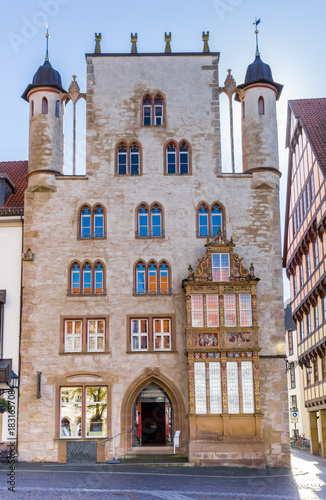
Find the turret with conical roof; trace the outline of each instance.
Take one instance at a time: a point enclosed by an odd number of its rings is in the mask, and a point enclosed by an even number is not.
[[[243,164],[243,171],[258,169],[279,169],[277,124],[276,115],[276,102],[279,98],[283,87],[281,84],[274,82],[270,66],[262,61],[258,47],[258,31],[256,28],[256,49],[255,60],[248,66],[245,78],[245,82],[237,87],[238,94],[237,100],[242,102],[242,142]]]
[[[64,135],[63,131],[64,115],[64,108],[63,97],[66,92],[62,86],[61,77],[58,71],[55,70],[50,63],[48,52],[48,41],[49,35],[47,31],[46,37],[47,43],[45,61],[38,69],[33,78],[32,83],[28,85],[22,96],[23,99],[30,103],[29,132],[29,137],[28,186],[30,191],[43,191],[55,189],[55,174],[63,174],[64,156]]]

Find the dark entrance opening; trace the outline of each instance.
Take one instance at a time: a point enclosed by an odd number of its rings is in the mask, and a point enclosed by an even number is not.
[[[133,408],[133,446],[167,446],[172,445],[173,425],[173,410],[172,405],[165,391],[155,383],[151,383],[143,389],[137,398]]]

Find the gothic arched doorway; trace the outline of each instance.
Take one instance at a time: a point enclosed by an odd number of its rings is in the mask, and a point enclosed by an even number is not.
[[[155,383],[151,382],[145,387],[141,391],[138,395],[133,406],[133,446],[167,446],[172,445],[173,427],[173,407],[171,402],[165,391]]]

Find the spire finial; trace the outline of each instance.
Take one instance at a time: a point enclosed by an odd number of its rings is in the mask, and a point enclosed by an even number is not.
[[[137,53],[137,42],[138,40],[137,33],[133,34],[132,32],[131,35],[131,41],[132,45],[131,49],[131,53]]]
[[[256,38],[256,51],[255,55],[258,56],[260,56],[260,54],[258,46],[258,32],[259,34],[257,27],[260,22],[261,22],[261,18],[260,17],[257,21],[257,18],[255,18],[255,22],[252,24],[256,26],[255,32]]]
[[[101,46],[100,44],[102,39],[101,34],[102,33],[95,33],[95,48],[94,53],[101,53]]]
[[[48,47],[48,41],[50,37],[48,28],[48,24],[46,21],[46,24],[47,32],[45,36],[46,36],[46,50],[45,61],[49,61],[50,59],[49,60]]]
[[[210,51],[208,42],[209,40],[209,31],[206,32],[206,34],[203,30],[202,35],[202,39],[204,43],[203,50],[204,53],[209,53]]]
[[[165,33],[165,53],[171,53],[171,43],[172,37],[171,32],[167,33],[166,31]]]

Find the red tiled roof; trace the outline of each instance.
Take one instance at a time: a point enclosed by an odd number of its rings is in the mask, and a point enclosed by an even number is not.
[[[15,189],[14,193],[10,195],[4,206],[5,207],[0,207],[0,213],[7,213],[8,215],[11,213],[23,213],[24,201],[24,192],[27,186],[26,176],[28,172],[28,161],[27,160],[23,161],[16,161],[0,162],[0,177],[8,179]],[[21,209],[19,210],[13,210],[15,209]]]
[[[310,99],[290,100],[289,104],[296,118],[299,118],[315,155],[318,163],[325,177],[326,177],[326,98],[317,98],[315,99]]]

